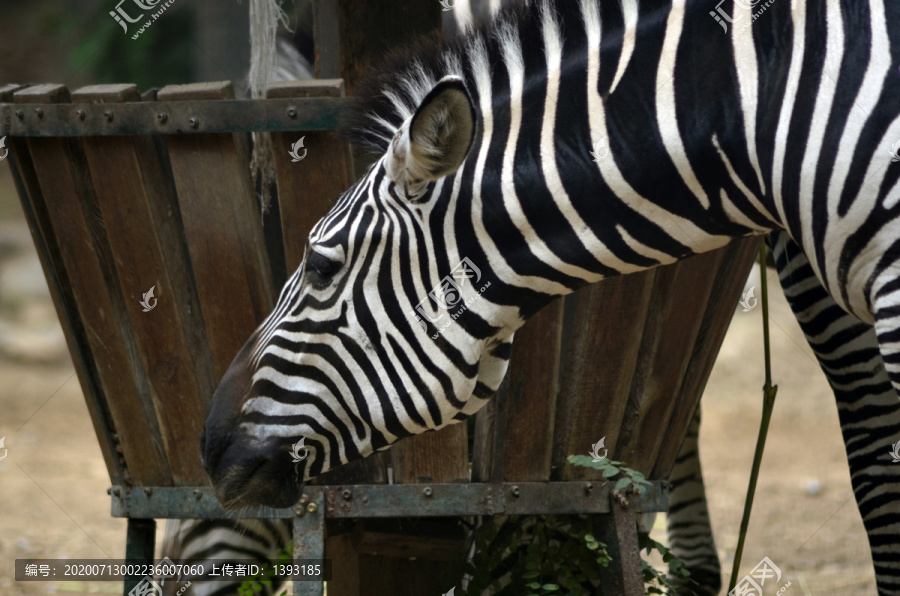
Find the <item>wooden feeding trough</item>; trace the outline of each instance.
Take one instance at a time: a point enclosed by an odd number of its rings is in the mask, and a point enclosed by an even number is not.
[[[13,175],[111,477],[112,515],[129,518],[126,557],[151,560],[157,518],[231,518],[215,500],[199,458],[199,437],[209,397],[233,357],[271,308],[284,277],[298,265],[308,230],[353,178],[352,149],[332,135],[344,98],[344,82],[336,79],[273,86],[264,100],[234,100],[230,82],[168,87],[141,95],[133,85],[92,86],[72,91],[61,85],[0,87],[0,136],[7,136]],[[705,384],[760,241],[748,239],[668,267],[602,282],[548,306],[517,333],[509,374],[496,398],[478,415],[471,453],[466,423],[411,438],[382,453],[329,474],[307,488],[302,503],[283,510],[259,508],[245,515],[293,519],[296,558],[333,560],[329,596],[441,593],[459,580],[462,537],[439,518],[500,514],[597,513],[606,514],[607,542],[622,564],[611,566],[608,581],[614,593],[643,593],[632,512],[666,510],[665,482]],[[346,10],[349,0],[317,5],[317,39],[339,40],[338,29],[367,32],[339,45],[341,52],[319,51],[319,74],[354,79],[363,40],[374,38],[384,16]],[[568,454],[585,452],[603,435],[613,457],[644,473],[655,485],[625,510],[610,500],[609,490],[591,470],[566,465]],[[263,227],[249,171],[249,131],[273,132],[278,197]],[[412,8],[406,20],[422,30],[440,27],[437,7]],[[310,150],[301,165],[290,163],[286,150],[300,131]],[[322,582],[297,582],[294,594],[322,594]],[[389,519],[435,518],[398,529]],[[139,578],[128,580],[125,595]]]

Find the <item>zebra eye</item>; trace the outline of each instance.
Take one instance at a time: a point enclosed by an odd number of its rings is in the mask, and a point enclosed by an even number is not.
[[[333,276],[340,268],[340,263],[331,260],[315,252],[310,252],[307,262],[308,268],[316,272],[320,278],[327,279]]]

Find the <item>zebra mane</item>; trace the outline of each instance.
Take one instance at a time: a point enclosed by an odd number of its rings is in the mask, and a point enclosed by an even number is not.
[[[583,24],[580,15],[580,2],[571,0],[533,0],[522,5],[503,9],[489,22],[441,43],[439,34],[424,36],[405,47],[391,51],[357,83],[353,101],[342,125],[342,137],[383,154],[402,123],[413,114],[420,102],[442,77],[452,75],[462,77],[477,104],[478,86],[491,84],[492,73],[504,68],[504,44],[514,35],[521,39],[522,53],[543,52],[542,38],[548,20],[560,30],[563,22],[583,36]]]

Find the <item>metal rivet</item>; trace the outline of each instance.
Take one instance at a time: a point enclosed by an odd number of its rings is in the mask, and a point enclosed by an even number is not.
[[[309,499],[307,494],[302,494],[300,501],[301,504],[305,504],[307,503]]]
[[[351,500],[352,498],[352,494],[350,490],[345,488],[342,492],[342,497],[346,500]]]
[[[35,108],[35,113],[37,114],[38,118],[42,118],[43,116],[43,112],[42,108]]]
[[[591,482],[585,482],[584,484],[584,488],[585,492],[591,492],[593,488],[593,486]]]
[[[24,118],[24,112],[21,110],[16,110],[16,115],[20,120]]]
[[[298,517],[302,517],[305,513],[306,512],[304,508],[302,507],[298,507],[295,509],[295,513]]]
[[[287,112],[290,118],[296,118],[297,114],[297,111],[295,107],[292,106],[287,109]]]
[[[104,116],[109,123],[113,120],[114,116],[112,111],[104,111]]]
[[[167,114],[162,112],[157,114],[157,118],[160,123],[166,123],[168,118]]]
[[[431,497],[433,493],[433,491],[431,487],[427,487],[423,489],[423,495],[426,497]]]
[[[311,514],[316,512],[317,510],[317,504],[315,503],[309,503],[307,506],[307,511]]]
[[[147,497],[150,497],[153,493],[153,489],[149,487],[146,487],[143,489]]]
[[[84,110],[79,109],[75,111],[79,119],[80,120],[84,120],[86,116]]]
[[[513,496],[518,497],[520,496],[520,490],[518,486],[513,486],[512,488],[512,492]]]
[[[193,492],[195,499],[199,501],[200,500],[202,495],[200,490],[198,489],[194,489]]]
[[[189,123],[191,128],[198,128],[199,124],[199,122],[198,118],[194,117],[190,118]]]

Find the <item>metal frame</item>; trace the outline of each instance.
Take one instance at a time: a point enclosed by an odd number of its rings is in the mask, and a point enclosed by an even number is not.
[[[113,104],[93,103],[0,103],[0,136],[29,137],[72,137],[124,135],[218,133],[303,130],[308,131],[335,130],[349,98],[340,97],[315,97],[311,98],[173,101],[126,102]]]
[[[622,495],[611,490],[610,483],[580,482],[546,482],[542,483],[495,483],[317,486],[308,486],[296,507],[279,509],[254,507],[233,511],[224,509],[217,501],[212,488],[134,487],[113,486],[108,491],[112,498],[111,515],[135,520],[167,518],[172,519],[229,519],[276,518],[293,520],[294,559],[325,559],[325,521],[329,519],[352,519],[406,517],[442,517],[492,515],[608,514],[612,511],[611,499],[621,500]],[[640,495],[627,495],[628,509],[634,513],[668,511],[668,482],[656,481]],[[298,596],[322,596],[323,582],[294,581],[294,594]],[[152,543],[153,537],[145,532],[143,536]]]

